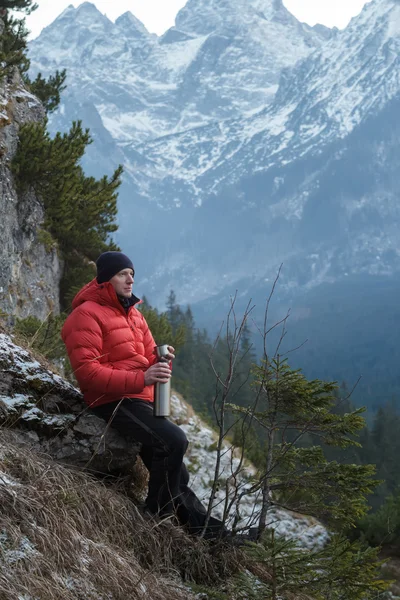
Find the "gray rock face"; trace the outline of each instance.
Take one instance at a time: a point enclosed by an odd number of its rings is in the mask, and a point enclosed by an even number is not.
[[[124,439],[111,429],[106,430],[104,421],[89,413],[79,391],[60,377],[44,367],[25,350],[15,344],[8,335],[0,333],[0,370],[1,374],[0,393],[0,425],[19,433],[21,441],[27,442],[35,449],[45,453],[57,460],[81,467],[86,467],[105,474],[109,473],[130,474],[139,448],[132,440]]]
[[[43,321],[50,312],[59,313],[59,286],[61,275],[61,267],[56,248],[48,248],[40,240],[41,227],[44,220],[44,211],[40,200],[30,191],[22,195],[18,196],[10,167],[12,159],[17,149],[19,126],[26,123],[42,121],[45,116],[44,108],[35,96],[27,91],[17,71],[15,71],[12,77],[0,83],[0,231],[0,310],[12,316],[24,317],[34,315]]]

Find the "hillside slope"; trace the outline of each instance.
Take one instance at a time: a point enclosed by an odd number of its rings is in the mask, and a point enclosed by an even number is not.
[[[61,600],[138,600],[144,598],[155,600],[208,598],[190,593],[190,586],[195,583],[201,586],[233,585],[233,576],[246,566],[247,558],[240,550],[230,546],[218,547],[188,536],[183,529],[170,524],[146,519],[140,509],[147,483],[143,468],[127,469],[126,459],[129,448],[124,440],[91,422],[82,403],[79,411],[79,392],[47,368],[4,333],[0,335],[0,361],[3,383],[0,389],[0,500],[2,508],[0,519],[0,600]],[[174,418],[189,436],[190,448],[186,459],[194,489],[206,503],[210,492],[210,480],[215,464],[215,433],[199,419],[181,398],[173,395]],[[323,547],[328,538],[326,530],[317,521],[284,511],[271,511],[269,525],[282,537],[296,541],[305,549]],[[223,457],[222,479],[227,479],[237,460],[227,445]],[[90,469],[106,472],[105,464],[114,474],[113,484],[107,486],[90,474]],[[258,511],[253,499],[249,498],[242,506],[244,522],[255,516]],[[103,462],[86,465],[89,469],[82,470],[83,451],[103,456]],[[248,463],[241,475],[249,477],[254,470]],[[125,469],[123,478],[114,479],[119,467]],[[219,514],[222,495],[218,495],[215,514]]]

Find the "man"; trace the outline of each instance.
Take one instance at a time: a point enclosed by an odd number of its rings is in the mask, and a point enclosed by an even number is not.
[[[146,510],[153,515],[165,516],[176,515],[180,523],[187,525],[191,533],[200,533],[205,521],[205,509],[188,485],[189,476],[183,460],[188,444],[187,438],[181,429],[166,418],[153,417],[154,383],[167,383],[171,375],[170,361],[174,359],[174,347],[168,346],[167,362],[157,362],[155,351],[156,344],[145,319],[135,306],[141,301],[131,292],[134,281],[134,268],[130,259],[122,252],[105,252],[97,259],[97,277],[85,286],[75,297],[72,304],[73,309],[62,328],[62,337],[67,349],[71,364],[85,401],[94,413],[108,422],[122,434],[133,436],[141,445],[140,455],[149,472],[149,480]],[[216,519],[211,518],[205,537],[212,537],[221,529],[222,523]]]

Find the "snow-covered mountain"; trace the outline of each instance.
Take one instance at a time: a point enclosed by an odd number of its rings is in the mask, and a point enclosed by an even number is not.
[[[31,44],[32,69],[48,73],[59,67],[68,69],[68,90],[65,101],[92,103],[101,116],[104,126],[118,143],[133,145],[171,133],[176,133],[211,122],[249,113],[264,106],[271,101],[276,91],[281,71],[320,46],[328,33],[300,24],[285,8],[280,0],[224,1],[191,0],[178,15],[175,26],[160,37],[149,34],[144,25],[128,11],[113,23],[92,4],[86,1],[76,9],[71,5]]]
[[[207,232],[207,248],[198,248],[196,260],[188,265],[187,283],[195,298],[209,281],[215,291],[224,288],[226,280],[233,283],[249,276],[258,282],[271,274],[282,260],[287,263],[287,286],[313,285],[353,274],[391,274],[399,269],[399,212],[396,197],[400,190],[397,143],[399,94],[400,4],[397,0],[374,0],[341,32],[291,70],[283,72],[279,89],[272,104],[250,116],[217,122],[185,132],[142,143],[134,148],[144,160],[133,175],[142,196],[150,199],[162,199],[163,208],[180,207],[191,203],[197,208],[194,223],[180,237],[187,240],[177,246],[192,247],[192,240],[202,229]],[[215,256],[218,256],[219,271],[214,278]],[[194,285],[193,270],[199,274],[198,286]]]
[[[359,17],[353,20],[347,29],[326,43],[321,50],[302,61],[291,71],[284,71],[274,102],[269,106],[246,118],[232,119],[222,125],[217,123],[167,139],[155,140],[137,147],[150,161],[192,186],[194,196],[206,197],[254,172],[265,172],[274,166],[283,167],[306,156],[316,150],[319,154],[328,144],[344,138],[369,117],[377,114],[399,93],[400,5],[398,0],[376,0],[367,5]],[[183,153],[200,160],[188,161],[182,166]],[[236,167],[228,171],[225,166],[228,161]],[[207,142],[212,140],[217,143],[206,147]]]
[[[327,284],[343,286],[353,278],[397,279],[400,269],[399,207],[400,181],[399,121],[400,97],[400,0],[371,0],[344,31],[332,31],[319,26],[312,28],[298,22],[278,0],[190,0],[177,16],[176,25],[159,38],[151,34],[128,12],[113,23],[89,3],[69,8],[31,44],[32,71],[46,74],[65,67],[68,71],[68,88],[50,127],[66,130],[72,119],[81,118],[90,128],[95,141],[85,157],[85,167],[97,176],[123,162],[126,177],[120,194],[118,242],[135,260],[139,294],[145,293],[153,303],[161,305],[172,286],[181,302],[200,303],[207,316],[224,314],[230,293],[239,290],[239,298],[266,298],[278,266],[284,263],[279,289],[298,297]],[[308,304],[297,312],[311,314]]]
[[[161,281],[154,277],[154,260],[140,256],[137,262],[142,271],[151,269],[151,292],[172,285],[180,289],[182,300],[193,300],[204,286],[200,279],[196,286],[196,245],[202,230],[192,231],[199,219],[195,208],[203,202],[203,193],[197,186],[225,158],[227,171],[237,168],[230,158],[229,138],[232,134],[232,151],[236,143],[234,129],[239,133],[242,123],[246,124],[272,103],[282,72],[325,44],[336,32],[320,26],[313,28],[299,22],[288,12],[280,0],[224,1],[191,0],[177,16],[176,25],[159,38],[148,33],[144,26],[130,13],[125,13],[114,24],[87,1],[78,8],[69,7],[29,46],[33,72],[52,73],[57,69],[68,68],[68,87],[59,110],[51,119],[51,129],[66,130],[77,116],[90,128],[94,141],[85,160],[85,167],[94,174],[109,172],[119,163],[124,164],[126,176],[120,203],[120,244],[135,254],[150,237],[161,237],[160,256],[168,256],[161,266]],[[208,283],[225,281],[213,261],[211,271],[207,268]],[[185,276],[182,267],[189,272],[191,280],[188,284],[189,296],[184,292]],[[173,272],[181,283],[169,281]],[[136,231],[134,249],[132,242],[132,228]],[[159,158],[163,143],[167,154]],[[207,183],[203,192],[209,195]]]

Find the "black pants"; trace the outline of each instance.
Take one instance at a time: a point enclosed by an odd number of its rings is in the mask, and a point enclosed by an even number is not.
[[[187,525],[191,533],[200,533],[205,522],[206,510],[200,501],[188,485],[189,475],[183,460],[188,444],[186,436],[182,429],[167,419],[153,416],[153,406],[144,400],[124,398],[118,407],[119,401],[110,403],[91,409],[95,414],[108,422],[123,435],[129,435],[141,444],[140,456],[149,472],[149,484],[146,505],[151,513],[161,515],[176,514],[181,524]],[[212,537],[214,533],[221,529],[222,523],[215,518],[211,518],[205,538]]]

